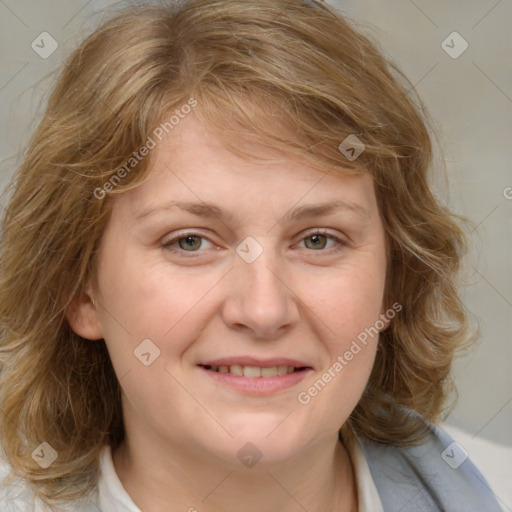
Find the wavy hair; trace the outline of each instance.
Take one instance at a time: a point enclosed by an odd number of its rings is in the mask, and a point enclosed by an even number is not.
[[[96,485],[99,452],[106,443],[114,450],[124,438],[120,390],[104,341],[87,341],[73,332],[65,316],[73,298],[95,274],[97,250],[116,196],[145,182],[154,154],[135,159],[159,125],[192,99],[198,103],[194,111],[200,120],[223,137],[230,150],[249,159],[258,156],[240,152],[235,141],[243,136],[331,174],[368,173],[373,177],[379,209],[385,228],[388,260],[385,296],[387,303],[399,302],[403,307],[380,337],[375,363],[366,390],[348,420],[360,437],[394,445],[419,443],[425,432],[424,423],[406,411],[412,409],[433,422],[439,421],[454,388],[449,372],[456,349],[468,346],[473,337],[457,287],[458,274],[468,245],[461,218],[449,211],[433,194],[431,182],[433,163],[432,122],[411,83],[369,37],[330,6],[314,0],[190,0],[131,5],[115,12],[69,56],[52,89],[45,112],[10,183],[11,196],[3,220],[0,267],[0,431],[2,452],[15,474],[26,480],[46,503],[63,503],[83,496]],[[34,449],[45,440],[58,452],[58,460],[44,470],[30,457]],[[338,147],[351,133],[366,146],[357,160],[349,160]]]

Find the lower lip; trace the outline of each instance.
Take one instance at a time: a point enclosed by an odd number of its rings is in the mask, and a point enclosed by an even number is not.
[[[310,368],[299,371],[286,374],[281,376],[271,377],[248,377],[240,376],[229,373],[220,373],[200,367],[199,368],[216,381],[248,394],[261,396],[274,394],[292,387],[296,385],[304,379],[311,370]]]

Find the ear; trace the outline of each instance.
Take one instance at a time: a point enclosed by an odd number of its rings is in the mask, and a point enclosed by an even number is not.
[[[392,324],[395,317],[403,308],[401,303],[395,301],[391,306],[390,301],[385,301],[382,308],[380,316],[380,320],[384,323],[384,327],[378,331],[382,332],[381,333],[389,328]]]
[[[103,335],[100,323],[98,317],[97,307],[92,298],[92,294],[81,291],[75,295],[65,313],[66,317],[73,331],[80,336],[86,339],[93,340],[103,339]]]
[[[379,319],[380,320],[384,323],[383,327],[379,329],[380,334],[381,333],[387,330],[391,324],[392,320],[392,319],[395,315],[394,316],[394,311],[392,308],[388,307],[388,305],[387,301],[384,301],[383,304],[380,314]],[[393,315],[390,319],[390,313],[389,315],[390,309],[393,314]]]
[[[381,334],[388,329],[391,323],[391,319],[388,318],[386,314],[386,310],[382,311],[380,316],[379,318],[384,324],[384,325],[380,330],[379,328],[379,333]]]

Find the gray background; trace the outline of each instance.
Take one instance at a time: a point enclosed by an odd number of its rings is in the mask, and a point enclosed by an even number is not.
[[[438,0],[393,0],[385,2],[374,0],[333,0],[332,4],[357,22],[361,30],[378,40],[382,50],[394,59],[414,84],[427,105],[441,135],[447,158],[449,186],[441,182],[438,187],[439,194],[454,210],[467,216],[473,221],[472,249],[463,291],[466,303],[480,324],[481,334],[477,348],[457,361],[455,371],[460,397],[455,409],[446,423],[462,428],[474,438],[487,439],[512,447],[512,339],[512,187],[512,121],[512,2],[508,0],[456,0],[449,2]],[[54,71],[79,40],[102,19],[92,13],[112,2],[76,0],[28,1],[0,0],[0,190],[20,161],[25,142],[35,126]],[[50,33],[60,46],[49,58],[43,60],[31,47],[31,42],[44,31]],[[455,30],[468,42],[468,49],[455,60],[444,51],[441,44]],[[9,198],[1,195],[0,206]]]

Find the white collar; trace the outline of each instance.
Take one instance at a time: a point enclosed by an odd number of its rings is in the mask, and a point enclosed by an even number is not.
[[[340,430],[340,436],[346,449],[348,451],[353,468],[356,481],[358,498],[358,512],[384,512],[383,506],[377,489],[373,479],[364,453],[360,442],[351,427],[347,426]]]

